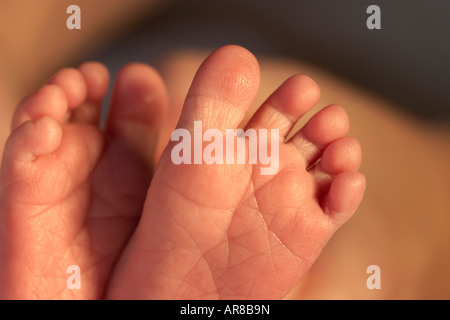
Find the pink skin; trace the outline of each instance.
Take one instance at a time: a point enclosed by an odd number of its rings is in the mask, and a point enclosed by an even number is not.
[[[116,83],[111,111],[105,133],[98,130],[101,102],[108,88],[109,76],[105,67],[98,63],[85,63],[77,69],[62,69],[38,91],[31,94],[19,104],[12,121],[12,132],[5,149],[0,180],[0,237],[2,245],[0,249],[0,294],[1,298],[40,299],[69,298],[96,299],[104,297],[106,285],[115,262],[138,221],[151,177],[152,160],[141,150],[145,142],[149,150],[156,139],[156,123],[161,121],[167,103],[163,84],[158,74],[146,65],[132,64],[123,68]],[[68,265],[78,265],[81,270],[82,290],[68,290],[66,284]]]
[[[285,139],[296,121],[318,101],[320,93],[316,83],[306,76],[299,75],[290,78],[263,104],[247,124],[247,128],[279,128],[281,137],[279,172],[273,176],[260,176],[259,165],[173,165],[169,153],[175,143],[170,143],[163,154],[149,190],[141,220],[118,265],[110,287],[108,298],[167,299],[276,299],[284,297],[308,270],[332,235],[357,209],[365,188],[365,177],[357,171],[361,161],[361,150],[356,139],[345,137],[349,128],[348,118],[343,108],[337,105],[330,106],[317,113],[291,140]],[[242,120],[256,93],[259,83],[259,69],[256,59],[247,51],[237,46],[228,46],[215,51],[202,65],[194,78],[177,127],[192,129],[194,120],[201,120],[204,128],[235,129]],[[321,157],[319,164],[309,168]]]
[[[346,137],[350,124],[344,109],[337,105],[328,106],[318,113],[290,140],[286,138],[296,121],[317,103],[320,93],[317,84],[307,76],[292,76],[273,93],[250,120],[246,128],[280,128],[280,168],[275,176],[260,176],[260,165],[174,165],[170,158],[171,142],[164,152],[150,184],[158,127],[163,122],[167,105],[165,89],[158,74],[148,66],[137,64],[128,65],[119,74],[105,131],[98,130],[101,102],[106,92],[109,78],[105,67],[97,63],[85,63],[77,69],[63,69],[38,91],[25,98],[19,105],[13,118],[11,135],[6,145],[0,179],[0,298],[138,298],[175,299],[192,298],[282,298],[308,270],[330,237],[357,209],[365,188],[364,176],[357,171],[361,161],[361,149],[356,139]],[[254,56],[241,47],[226,46],[213,53],[200,67],[186,99],[178,127],[191,129],[195,120],[203,121],[203,128],[235,129],[242,120],[259,87],[259,67]],[[68,290],[66,268],[77,264],[81,270],[82,290]]]

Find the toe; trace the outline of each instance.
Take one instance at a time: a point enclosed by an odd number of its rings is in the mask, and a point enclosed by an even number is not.
[[[39,90],[29,95],[20,102],[15,111],[12,121],[12,131],[28,120],[35,120],[44,116],[48,116],[53,118],[58,121],[62,121],[66,117],[68,109],[68,102],[64,91],[59,86],[53,84],[45,85]]]
[[[200,67],[195,76],[186,98],[178,126],[178,128],[189,128],[193,127],[194,121],[202,121],[203,128],[234,129],[239,125],[255,96],[259,86],[259,66],[254,56],[248,51],[242,47],[230,45],[221,48],[212,53],[203,63]]]
[[[33,161],[38,157],[52,152],[57,149],[60,144],[62,137],[62,129],[59,122],[48,116],[44,116],[35,120],[31,120],[24,123],[15,129],[9,137],[5,146],[4,159],[5,167],[11,161],[20,162]]]
[[[325,213],[330,216],[337,226],[339,226],[346,222],[354,213],[357,209],[363,197],[366,185],[365,176],[359,172],[343,172],[334,177],[331,183],[328,194],[324,198],[321,204]]]
[[[344,137],[331,143],[326,147],[318,164],[314,169],[321,171],[330,175],[336,175],[342,172],[349,171],[349,172],[358,170],[361,164],[362,156],[362,152],[361,147],[357,139],[350,137]]]
[[[159,127],[164,120],[167,108],[167,93],[163,82],[159,74],[151,67],[147,65],[139,63],[134,63],[124,67],[118,74],[113,93],[113,97],[106,128],[106,132],[112,139],[119,140],[152,163],[157,140],[157,132]]]
[[[79,122],[88,123],[94,125],[98,125],[100,120],[102,103],[103,99],[107,92],[109,83],[109,73],[107,69],[103,64],[96,62],[85,62],[78,69],[82,75],[85,82],[87,91],[86,96],[86,100],[78,107],[72,110],[71,121],[74,122]]]
[[[86,100],[97,103],[101,103],[107,91],[109,83],[109,73],[105,65],[98,62],[86,62],[79,66],[78,69],[81,73],[86,83],[87,89],[87,95]]]
[[[333,178],[337,175],[343,172],[355,172],[360,168],[362,157],[362,153],[360,145],[357,139],[350,137],[343,137],[329,144],[324,150],[319,162],[310,169],[309,171],[313,176],[318,186],[317,191],[321,194],[328,191]]]
[[[310,110],[319,101],[320,95],[320,89],[314,80],[304,75],[295,75],[284,82],[263,104],[252,117],[246,127],[251,128],[279,129],[280,137],[284,140],[300,117]]]
[[[72,68],[64,68],[57,72],[48,82],[48,84],[54,84],[59,86],[64,92],[67,98],[69,110],[73,109],[77,107],[86,99],[87,91],[86,83],[80,71],[76,69]]]
[[[349,120],[346,112],[340,105],[330,105],[317,113],[307,122],[303,128],[292,137],[290,141],[301,153],[305,161],[305,166],[308,168],[317,161],[325,147],[330,143],[345,136],[349,130]]]

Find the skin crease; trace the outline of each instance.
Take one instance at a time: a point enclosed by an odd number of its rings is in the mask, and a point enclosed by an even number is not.
[[[449,173],[448,163],[450,159],[448,132],[395,111],[399,109],[392,103],[319,68],[302,62],[263,57],[260,61],[262,78],[261,87],[252,108],[258,105],[285,79],[295,73],[307,74],[320,85],[322,96],[315,110],[333,102],[338,102],[346,107],[351,121],[350,135],[359,138],[364,152],[364,160],[361,169],[366,175],[370,184],[358,213],[340,230],[336,233],[310,271],[287,297],[291,299],[304,298],[374,299],[383,298],[448,298],[449,279],[445,276],[450,260],[448,250],[449,236],[447,231],[450,223],[446,209],[450,204],[445,191],[449,189],[448,181],[444,179]],[[2,110],[0,138],[3,142],[8,135],[14,106],[38,84],[59,68],[66,65],[63,61],[76,61],[78,54],[91,45],[86,39],[73,34],[51,35],[54,23],[50,21],[33,26],[35,33],[31,33],[26,19],[21,19],[23,8],[18,1],[8,2],[8,12],[13,9],[15,13],[7,16],[16,18],[7,22],[8,27],[0,30],[16,30],[10,34],[22,39],[21,44],[33,46],[33,42],[26,39],[42,39],[38,35],[46,35],[53,47],[52,53],[59,59],[48,59],[47,46],[38,46],[33,56],[39,56],[42,63],[33,63],[27,58],[29,50],[17,46],[19,42],[7,39],[1,34],[2,42],[14,54],[0,60],[14,62],[0,69],[7,71],[0,73]],[[163,64],[158,67],[167,82],[171,102],[170,112],[178,112],[196,68],[205,57],[205,52],[181,51],[167,56]],[[365,285],[367,278],[366,267],[375,263],[381,267],[383,290],[368,290]],[[171,124],[164,128],[155,156],[157,160],[179,118],[175,116],[166,121]],[[118,15],[113,19],[105,15],[105,21],[113,21],[118,30],[126,25],[117,18],[124,17],[124,1],[118,1]],[[27,2],[27,6],[37,17],[45,16],[38,11],[46,12],[49,8]],[[131,10],[140,10],[135,1],[128,1]],[[99,30],[102,35],[106,34],[100,24],[89,30]],[[88,19],[88,14],[93,11],[89,8],[83,12],[83,19]],[[298,128],[307,120],[308,115],[299,121]],[[99,40],[94,31],[89,37]],[[101,12],[96,12],[95,19],[102,17]],[[68,5],[58,3],[64,10]],[[251,116],[249,111],[243,123]],[[415,236],[419,233],[423,235],[420,239]],[[49,2],[49,6],[55,6],[55,2]],[[27,76],[20,76],[21,72],[26,72]],[[87,1],[82,7],[90,6]],[[18,36],[18,26],[22,30]],[[425,172],[416,168],[426,168]]]

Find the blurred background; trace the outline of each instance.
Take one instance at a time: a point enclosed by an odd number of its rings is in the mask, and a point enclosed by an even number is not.
[[[366,196],[358,213],[333,239],[310,273],[288,298],[450,298],[450,178],[450,58],[450,2],[446,0],[380,0],[376,1],[356,0],[286,0],[268,1],[246,0],[209,1],[191,0],[83,0],[79,1],[57,0],[0,0],[0,57],[1,145],[7,136],[11,115],[15,105],[24,95],[37,88],[61,67],[75,67],[85,60],[98,60],[106,64],[114,78],[120,68],[129,62],[138,61],[160,66],[168,85],[186,90],[195,70],[206,54],[225,44],[236,44],[244,46],[260,58],[263,73],[262,96],[266,96],[287,77],[295,73],[306,73],[318,82],[322,90],[321,105],[336,102],[347,108],[352,122],[351,134],[360,139],[364,154],[362,171],[366,174],[368,183]],[[382,290],[368,290],[366,286],[366,267],[373,264],[380,265],[382,272]],[[381,10],[381,30],[369,30],[366,26],[367,6],[377,4]],[[81,30],[68,30],[66,7],[76,3],[81,9]]]
[[[330,0],[270,1],[242,0],[222,1],[173,1],[150,19],[143,19],[133,35],[115,46],[109,47],[101,56],[107,63],[122,65],[126,58],[145,61],[154,60],[168,52],[184,47],[215,48],[228,43],[240,44],[257,54],[276,55],[312,62],[394,100],[408,111],[426,119],[441,120],[450,116],[450,60],[450,16],[450,2],[445,0],[422,1],[418,0],[376,1],[381,10],[382,30],[369,30],[366,26],[367,15],[366,10],[374,1],[356,0],[334,1]]]
[[[196,0],[156,0],[68,1],[43,0],[36,4],[26,0],[1,0],[2,70],[25,69],[23,62],[34,63],[29,54],[33,54],[33,58],[50,60],[57,67],[95,58],[107,63],[113,73],[126,61],[143,61],[152,63],[166,54],[180,48],[215,48],[230,43],[242,45],[256,54],[270,54],[308,61],[324,67],[397,102],[400,107],[424,120],[443,121],[449,119],[450,45],[450,2],[446,0],[421,1],[417,0],[376,1],[360,0],[333,1],[329,0],[290,0],[268,1],[246,0],[210,1]],[[82,31],[70,31],[65,28],[66,8],[71,4],[79,4],[82,12]],[[371,3],[381,7],[381,30],[368,30],[366,26],[367,15],[366,10]],[[66,55],[56,58],[61,50]],[[38,56],[42,50],[43,57]]]

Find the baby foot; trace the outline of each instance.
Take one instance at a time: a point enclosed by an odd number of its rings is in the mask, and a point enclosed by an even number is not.
[[[152,173],[152,161],[158,123],[162,120],[166,105],[166,95],[162,82],[154,70],[142,64],[132,64],[122,69],[117,78],[106,128],[103,132],[99,127],[102,100],[108,88],[109,76],[105,67],[98,63],[85,63],[77,69],[63,69],[38,91],[31,94],[20,103],[13,118],[11,134],[6,145],[0,179],[0,297],[14,299],[101,298],[114,263],[133,230],[140,216]],[[72,271],[68,267],[73,265],[79,267],[81,288],[76,290],[68,288],[67,281]]]
[[[349,120],[343,108],[332,104],[314,115],[300,131],[287,141],[287,136],[299,118],[317,103],[320,95],[318,86],[309,77],[298,75],[290,78],[275,91],[251,118],[245,129],[279,129],[279,169],[275,175],[261,175],[262,164],[174,164],[170,153],[177,142],[171,142],[163,153],[149,190],[141,219],[119,262],[110,285],[109,298],[168,299],[282,299],[309,269],[333,233],[352,216],[361,201],[365,187],[365,177],[357,171],[361,160],[361,149],[356,139],[345,137],[349,128]],[[203,132],[208,129],[237,129],[257,91],[259,83],[259,69],[256,60],[248,51],[236,46],[227,46],[216,51],[202,64],[195,77],[185,102],[177,128],[185,128],[194,136],[194,121],[202,121]]]

